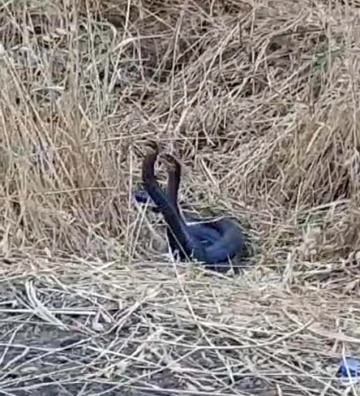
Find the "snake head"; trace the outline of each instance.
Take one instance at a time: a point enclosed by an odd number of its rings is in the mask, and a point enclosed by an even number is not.
[[[160,151],[160,148],[158,142],[154,140],[148,140],[146,144],[149,149],[158,155]]]
[[[142,157],[146,156],[150,154],[154,155],[157,157],[160,151],[160,148],[158,143],[154,140],[150,140],[145,142],[145,154],[143,149],[139,147],[139,144],[133,146],[135,154],[140,157]]]
[[[179,167],[181,167],[180,161],[173,155],[169,153],[163,153],[162,156],[166,165],[169,170],[173,170]]]
[[[171,154],[167,153],[162,153],[161,157],[162,157],[163,162],[165,163],[166,167],[168,170],[172,170],[174,165],[173,156]]]

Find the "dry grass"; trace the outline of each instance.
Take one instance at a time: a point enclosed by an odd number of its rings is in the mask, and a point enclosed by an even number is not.
[[[334,377],[341,354],[360,354],[358,289],[360,210],[359,168],[360,164],[359,62],[360,14],[355,1],[294,1],[268,2],[184,0],[121,2],[102,1],[50,2],[2,2],[0,9],[0,96],[1,276],[0,389],[8,395],[154,395],[344,395]],[[194,207],[233,214],[246,229],[255,253],[240,278],[207,273],[194,265],[176,265],[160,256],[163,233],[152,216],[136,209],[129,198],[133,187],[139,182],[141,158],[149,139],[156,139],[168,150],[176,150],[186,168],[181,193]]]

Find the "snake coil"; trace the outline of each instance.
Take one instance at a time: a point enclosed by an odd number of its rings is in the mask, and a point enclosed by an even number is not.
[[[156,205],[157,209],[162,215],[167,225],[167,235],[172,253],[178,252],[181,261],[192,258],[204,263],[206,268],[219,271],[227,271],[230,267],[229,261],[242,252],[244,245],[244,238],[240,228],[234,221],[229,218],[211,219],[205,221],[188,213],[181,213],[178,203],[178,193],[181,175],[181,165],[172,155],[166,154],[167,159],[173,165],[168,171],[169,175],[168,182],[168,196],[162,189],[155,177],[155,165],[159,152],[158,148],[154,148],[154,150],[145,156],[142,167],[142,178],[144,187],[146,192],[135,192],[135,199],[139,202],[143,202],[147,201],[147,194]]]

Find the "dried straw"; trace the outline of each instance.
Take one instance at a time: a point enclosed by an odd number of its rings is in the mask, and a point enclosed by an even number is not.
[[[360,353],[358,288],[360,212],[359,208],[360,124],[358,90],[360,86],[359,39],[359,4],[355,1],[295,1],[269,2],[183,0],[123,2],[105,1],[49,2],[4,2],[0,9],[0,179],[1,291],[0,388],[5,395],[81,394],[86,395],[344,395],[335,375],[342,355]],[[209,273],[196,264],[177,264],[162,256],[165,235],[157,216],[135,207],[130,198],[132,189],[139,183],[142,155],[151,139],[179,156],[184,166],[181,197],[198,210],[232,214],[244,227],[252,254],[246,261],[247,269],[238,277]]]

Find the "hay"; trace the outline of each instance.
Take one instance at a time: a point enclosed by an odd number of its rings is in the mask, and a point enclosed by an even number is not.
[[[354,2],[291,1],[255,3],[235,1],[145,1],[139,2],[7,2],[1,6],[0,90],[1,298],[1,390],[7,394],[47,394],[204,395],[344,395],[334,376],[342,354],[359,355],[358,319],[359,261],[359,115],[358,4]],[[195,208],[234,215],[244,227],[253,253],[243,274],[237,278],[210,273],[193,264],[175,264],[161,256],[165,236],[155,216],[137,209],[130,200],[131,189],[140,181],[141,155],[146,149],[146,142],[154,139],[180,156],[184,169],[181,196]]]

